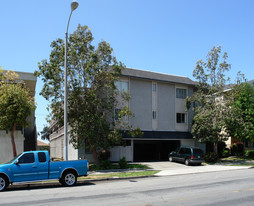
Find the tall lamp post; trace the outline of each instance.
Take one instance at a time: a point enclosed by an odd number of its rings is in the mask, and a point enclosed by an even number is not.
[[[71,17],[72,13],[78,6],[79,5],[78,2],[74,1],[71,4],[71,11],[68,22],[67,27],[67,29],[65,35],[65,52],[64,69],[64,104],[64,130],[65,148],[65,160],[68,160],[68,134],[67,136],[68,130],[68,120],[67,115],[68,117],[67,110],[67,102],[68,98],[67,87],[67,55],[68,37],[68,32],[69,24]]]

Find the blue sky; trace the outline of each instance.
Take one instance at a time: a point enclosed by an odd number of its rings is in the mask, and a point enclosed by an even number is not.
[[[78,24],[89,26],[95,38],[94,44],[104,40],[110,43],[118,60],[123,62],[128,67],[176,75],[185,76],[193,79],[192,72],[197,61],[205,58],[209,50],[214,46],[222,45],[222,50],[227,52],[229,57],[228,61],[233,67],[228,74],[233,83],[238,70],[242,71],[248,80],[254,79],[253,73],[254,45],[254,0],[248,0],[125,0],[79,0],[79,7],[73,13],[68,33],[73,33]],[[32,72],[38,69],[37,63],[49,57],[51,51],[50,44],[53,40],[60,38],[64,39],[67,23],[70,12],[70,6],[71,0],[12,0],[6,1],[0,0],[0,65],[5,69],[11,69],[15,71]],[[39,94],[43,83],[38,79],[36,90],[36,102],[38,103],[36,112],[37,124],[37,130],[41,131],[46,123],[45,118],[47,114],[46,107],[47,103]]]

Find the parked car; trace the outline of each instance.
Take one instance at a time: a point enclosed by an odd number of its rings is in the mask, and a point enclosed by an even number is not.
[[[202,150],[202,149],[194,147],[181,147],[169,153],[168,157],[170,162],[176,161],[177,162],[182,162],[186,164],[187,165],[195,164],[197,165],[201,165],[204,160],[204,153]]]
[[[30,152],[25,152],[19,155],[9,162],[5,164],[0,164],[0,191],[1,191],[7,188],[9,184],[39,181],[48,180],[58,179],[61,184],[65,186],[72,186],[76,184],[78,176],[86,176],[89,168],[87,160],[62,161],[54,162],[50,162],[50,157],[48,151],[28,151]]]

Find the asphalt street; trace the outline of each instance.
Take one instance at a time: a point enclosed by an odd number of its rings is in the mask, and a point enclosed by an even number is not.
[[[254,169],[239,169],[237,170],[216,171],[193,174],[186,174],[163,176],[135,179],[118,180],[80,183],[78,186],[68,188],[55,185],[51,186],[30,188],[25,187],[21,188],[11,188],[6,191],[0,193],[0,205],[12,206],[33,205],[90,205],[95,206],[104,205],[116,206],[114,205],[139,206],[188,205],[188,206],[197,205],[219,205],[228,206],[241,205],[248,206],[253,205],[254,199]]]

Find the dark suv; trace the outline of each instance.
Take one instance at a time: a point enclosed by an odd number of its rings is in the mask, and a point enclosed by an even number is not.
[[[200,148],[192,147],[180,147],[168,154],[169,160],[170,162],[174,161],[186,163],[184,164],[188,165],[192,164],[201,165],[202,162],[204,162],[203,156],[204,158],[204,153]]]

